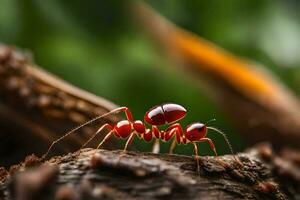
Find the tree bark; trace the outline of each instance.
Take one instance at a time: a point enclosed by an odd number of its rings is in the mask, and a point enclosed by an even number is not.
[[[77,88],[44,71],[33,64],[23,51],[22,52],[12,47],[0,45],[0,127],[1,129],[0,140],[5,142],[0,147],[0,151],[1,165],[8,166],[13,163],[17,163],[28,154],[33,152],[43,154],[54,139],[59,137],[72,128],[96,116],[101,115],[115,108],[116,105],[104,99]],[[59,145],[53,152],[66,152],[75,149],[94,133],[98,127],[107,122],[112,123],[120,119],[116,116],[108,116],[99,120],[91,126],[85,127],[79,130],[77,134],[71,135],[69,139]],[[111,143],[106,146],[111,148],[116,145]]]
[[[33,156],[27,158],[24,163],[14,167],[10,170],[10,176],[2,175],[1,194],[3,199],[122,199],[248,199],[300,199],[300,175],[299,164],[283,155],[276,156],[268,144],[263,144],[236,155],[236,159],[232,154],[218,157],[200,157],[200,174],[197,173],[197,167],[194,157],[179,155],[132,152],[123,153],[119,151],[113,151],[89,149],[84,149],[79,152],[60,157],[55,157],[41,164],[39,160]],[[299,153],[295,158],[300,159]]]

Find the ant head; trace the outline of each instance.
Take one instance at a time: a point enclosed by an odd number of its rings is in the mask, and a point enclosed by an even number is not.
[[[193,123],[187,126],[185,133],[186,138],[190,141],[198,141],[203,138],[204,138],[207,132],[207,126],[205,124],[201,123],[200,123],[196,122],[198,123]]]

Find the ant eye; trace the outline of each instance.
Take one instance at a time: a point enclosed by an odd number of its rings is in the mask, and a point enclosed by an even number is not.
[[[205,126],[204,125],[202,126],[197,127],[197,129],[200,133],[201,132],[204,130]]]

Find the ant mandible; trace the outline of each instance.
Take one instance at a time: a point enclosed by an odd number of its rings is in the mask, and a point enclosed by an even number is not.
[[[134,139],[135,135],[149,143],[153,138],[157,138],[153,146],[159,147],[159,141],[168,142],[173,138],[170,148],[169,153],[172,153],[177,144],[187,144],[192,143],[194,147],[194,151],[196,156],[197,166],[199,172],[199,163],[198,148],[196,143],[201,142],[208,142],[210,148],[217,157],[217,152],[214,144],[212,140],[206,136],[208,130],[212,130],[222,135],[228,146],[232,154],[234,154],[231,146],[225,134],[213,127],[210,127],[205,124],[198,122],[191,123],[183,130],[181,125],[179,123],[175,123],[184,118],[187,112],[185,108],[180,105],[172,103],[165,103],[167,104],[158,105],[153,107],[147,111],[144,117],[144,121],[152,127],[151,129],[146,128],[145,123],[140,120],[134,120],[131,111],[126,107],[121,107],[113,110],[103,115],[97,117],[75,128],[68,132],[63,136],[53,142],[50,146],[47,151],[42,157],[42,159],[46,158],[54,144],[58,142],[77,130],[99,119],[111,114],[116,114],[121,112],[125,113],[127,119],[119,121],[114,126],[107,123],[101,126],[86,143],[83,144],[81,148],[85,146],[95,137],[105,129],[109,129],[108,133],[96,148],[99,149],[103,143],[110,139],[113,135],[120,139],[127,139],[123,152],[125,152]],[[157,126],[168,125],[170,126],[163,131],[159,130]]]

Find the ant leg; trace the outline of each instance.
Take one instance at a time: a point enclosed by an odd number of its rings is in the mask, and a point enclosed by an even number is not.
[[[158,139],[156,139],[153,145],[152,149],[152,153],[157,154],[160,152],[160,140]]]
[[[135,134],[134,130],[130,135],[126,142],[125,146],[118,159],[117,161],[119,164],[121,160],[125,154],[129,145],[131,144],[134,138]]]
[[[100,133],[103,129],[108,128],[111,132],[113,129],[113,127],[109,124],[105,124],[99,128],[88,140],[89,141],[87,141],[81,146],[80,150],[85,147],[88,143],[96,137],[98,133]]]
[[[131,120],[131,121],[133,120],[132,115],[128,108],[126,107],[119,107],[121,108],[117,108],[109,112],[102,115],[96,117],[72,129],[64,135],[52,142],[48,149],[44,155],[42,155],[41,160],[44,160],[47,156],[54,145],[68,136],[74,132],[85,126],[90,124],[102,118],[114,113],[116,114],[121,112],[124,111],[129,121]]]
[[[170,140],[176,133],[176,137],[174,137],[174,138],[169,149],[169,153],[172,154],[174,149],[175,149],[176,145],[176,143],[179,144],[181,143],[182,131],[181,125],[179,124],[174,124],[168,128],[165,135],[165,139],[166,141]]]
[[[135,134],[135,132],[132,132],[127,140],[124,148],[122,154],[126,152],[128,147],[129,147],[129,146],[133,141]]]
[[[183,133],[181,125],[178,123],[171,125],[170,127],[166,129],[165,140],[168,141],[172,138],[174,133],[173,134],[174,129],[176,133],[176,140],[179,145],[181,142],[181,137],[184,136]]]
[[[200,142],[208,142],[210,146],[210,147],[214,152],[216,157],[217,155],[218,157],[213,141],[211,139],[207,138],[203,138],[198,141]],[[223,168],[228,168],[229,166],[226,162],[218,158],[217,159],[217,160],[221,166],[225,167]]]
[[[176,146],[176,138],[174,138],[172,142],[169,150],[169,154],[173,154],[173,152]]]
[[[113,130],[111,130],[104,138],[99,144],[96,149],[98,149],[102,146],[105,141],[109,140],[115,131]]]
[[[197,171],[200,176],[200,162],[198,152],[198,148],[196,143],[194,142],[193,141],[195,155],[195,159],[197,163]]]
[[[231,152],[231,154],[235,155],[234,154],[234,152],[232,147],[226,135],[220,130],[216,128],[212,127],[208,127],[206,128],[214,131],[222,136],[227,144]]]
[[[213,151],[216,157],[217,155],[218,157],[217,152],[215,146],[211,139],[207,138],[203,138],[198,141],[200,142],[208,142],[211,150],[213,150]]]

